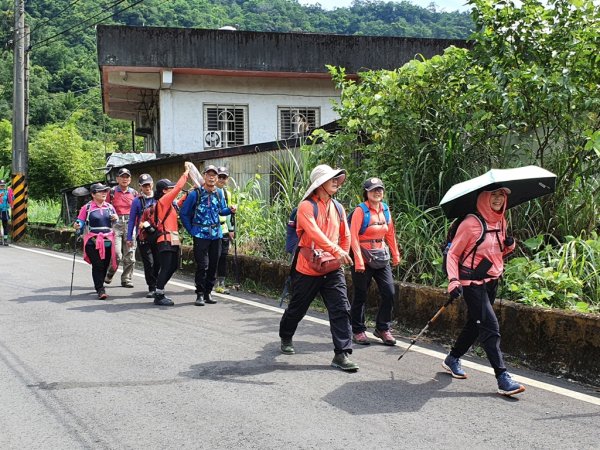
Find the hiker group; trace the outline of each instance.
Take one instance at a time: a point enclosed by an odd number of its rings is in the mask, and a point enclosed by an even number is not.
[[[385,345],[394,346],[396,342],[391,331],[393,303],[396,292],[391,269],[401,263],[401,255],[389,206],[383,201],[385,188],[381,179],[372,176],[363,183],[363,200],[348,217],[343,206],[333,198],[346,179],[346,171],[323,164],[312,169],[309,186],[288,225],[288,236],[296,239],[287,247],[292,256],[289,284],[291,297],[279,324],[280,349],[283,354],[292,355],[297,351],[293,339],[298,326],[316,297],[320,295],[327,309],[334,350],[332,366],[348,372],[356,372],[360,367],[351,360],[353,345],[369,345],[365,315],[367,293],[373,278],[378,286],[380,296],[373,334]],[[117,179],[120,185],[113,189],[101,184],[91,185],[92,200],[81,208],[75,227],[79,231],[88,226],[84,241],[84,257],[91,263],[94,286],[100,299],[107,299],[105,284],[111,282],[119,262],[123,261],[122,286],[130,288],[135,246],[140,248],[149,296],[156,305],[171,306],[174,302],[165,295],[164,287],[180,264],[181,247],[177,217],[193,239],[193,253],[196,266],[195,280],[196,306],[217,303],[211,293],[220,279],[219,288],[224,289],[224,259],[234,235],[235,207],[225,186],[229,173],[225,167],[207,166],[193,190],[177,200],[194,166],[186,162],[186,168],[176,184],[167,179],[158,180],[155,192],[151,176],[145,173],[139,177],[141,195],[128,187],[131,175],[127,169],[120,169]],[[499,393],[510,396],[526,389],[512,380],[505,367],[500,346],[499,324],[493,309],[498,279],[503,274],[503,257],[515,249],[514,239],[506,236],[506,221],[504,215],[510,190],[504,188],[480,192],[477,202],[477,213],[464,218],[456,228],[446,252],[445,262],[449,281],[448,292],[452,298],[464,297],[468,310],[468,320],[442,366],[453,378],[468,378],[459,361],[478,337],[497,376]],[[352,306],[348,298],[344,266],[350,267],[354,291]]]
[[[178,216],[194,241],[194,257],[196,264],[196,306],[217,303],[211,294],[217,279],[217,270],[220,266],[219,280],[224,280],[221,289],[225,290],[226,265],[220,259],[226,257],[234,231],[231,219],[236,209],[226,188],[229,173],[226,167],[207,166],[197,185],[190,192],[177,199],[188,181],[190,169],[196,170],[192,163],[186,162],[186,169],[176,183],[168,179],[160,179],[154,188],[154,181],[148,173],[139,176],[140,194],[129,186],[132,174],[124,167],[117,174],[117,186],[111,188],[100,183],[93,184],[90,188],[92,200],[81,208],[74,226],[78,233],[86,232],[83,238],[84,259],[92,265],[92,277],[98,298],[104,300],[108,298],[105,285],[111,283],[119,265],[122,261],[121,287],[133,288],[132,278],[136,248],[139,247],[148,291],[146,298],[152,298],[155,305],[172,306],[174,301],[165,294],[165,286],[180,265],[181,255],[181,240],[179,235]]]

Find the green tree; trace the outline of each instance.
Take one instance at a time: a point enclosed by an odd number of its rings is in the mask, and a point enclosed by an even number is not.
[[[29,183],[31,196],[36,199],[57,197],[61,189],[91,181],[101,178],[101,173],[96,170],[104,165],[102,159],[103,153],[99,143],[90,143],[81,137],[73,123],[69,123],[63,127],[49,125],[42,130],[30,147]]]

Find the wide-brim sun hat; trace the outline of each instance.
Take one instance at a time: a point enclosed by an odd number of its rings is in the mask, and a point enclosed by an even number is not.
[[[307,190],[302,198],[302,201],[308,198],[313,192],[317,188],[329,180],[338,177],[342,177],[338,184],[339,187],[344,183],[346,176],[346,171],[343,169],[335,169],[326,164],[322,164],[315,167],[312,171],[310,175],[311,184]]]

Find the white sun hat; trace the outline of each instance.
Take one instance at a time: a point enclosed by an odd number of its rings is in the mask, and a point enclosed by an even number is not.
[[[330,165],[322,164],[315,167],[312,171],[310,175],[311,184],[307,190],[302,198],[302,201],[308,198],[313,192],[317,188],[329,180],[338,177],[342,177],[338,183],[339,187],[345,181],[346,173],[345,169],[334,169],[329,166]]]

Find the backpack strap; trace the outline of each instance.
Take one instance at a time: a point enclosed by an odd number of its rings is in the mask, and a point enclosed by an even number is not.
[[[366,202],[362,202],[358,205],[363,211],[363,222],[359,231],[359,235],[364,234],[369,225],[371,213],[369,208]],[[381,202],[383,210],[385,220],[386,224],[390,224],[391,216],[388,205],[384,202]]]
[[[358,206],[362,209],[363,213],[363,221],[361,225],[361,227],[358,234],[361,235],[365,233],[370,221],[370,210],[368,206],[367,207],[366,202],[361,202]]]
[[[478,248],[483,242],[488,231],[486,221],[477,213],[467,215],[473,216],[479,221],[481,228],[481,232],[480,236],[472,248],[459,262],[461,264],[470,256],[472,256],[471,264],[471,268],[473,268],[475,255]]]

